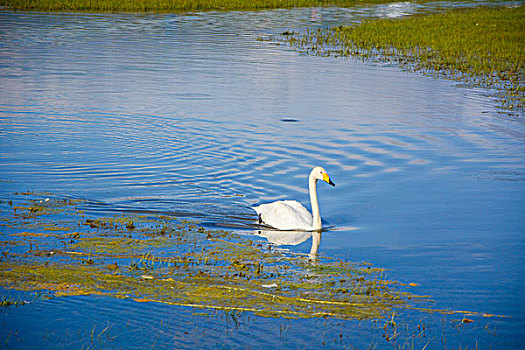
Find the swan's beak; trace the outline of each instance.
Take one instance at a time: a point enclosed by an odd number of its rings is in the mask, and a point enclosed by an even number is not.
[[[323,181],[327,182],[328,183],[333,186],[335,186],[335,182],[334,184],[330,178],[329,178],[328,174],[324,173],[323,174]]]

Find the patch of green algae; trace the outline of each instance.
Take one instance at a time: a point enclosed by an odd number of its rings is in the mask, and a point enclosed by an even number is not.
[[[191,223],[167,216],[126,214],[107,217],[87,216],[82,201],[70,201],[58,199],[43,200],[30,193],[0,202],[3,221],[0,225],[4,252],[0,257],[0,286],[25,291],[48,291],[58,297],[70,295],[103,295],[119,298],[128,298],[140,302],[154,302],[208,309],[244,311],[263,316],[294,318],[333,317],[344,319],[375,319],[385,317],[400,309],[416,309],[419,297],[409,292],[410,286],[383,278],[384,271],[364,263],[352,263],[336,259],[320,258],[314,261],[305,256],[273,249],[269,244],[241,237],[230,232],[204,229]],[[11,237],[26,239],[11,245]],[[56,227],[53,231],[46,230],[51,226]]]

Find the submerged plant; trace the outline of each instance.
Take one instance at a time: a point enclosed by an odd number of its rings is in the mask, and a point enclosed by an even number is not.
[[[111,297],[132,299],[138,302],[154,302],[212,310],[225,310],[233,312],[249,312],[260,316],[295,318],[332,317],[343,319],[382,319],[402,310],[422,310],[428,299],[419,297],[408,291],[414,284],[405,284],[385,278],[383,270],[366,263],[355,263],[323,257],[313,261],[306,256],[271,248],[268,243],[250,239],[227,231],[211,230],[168,216],[130,214],[87,218],[81,201],[74,202],[55,199],[41,202],[30,194],[12,199],[12,206],[5,200],[0,201],[2,220],[2,240],[9,249],[0,259],[0,286],[25,291],[48,291],[57,297],[69,295],[103,295]],[[25,215],[34,211],[37,202],[40,207],[37,215]],[[25,239],[12,245],[11,236]],[[50,235],[48,229],[52,224],[56,229]],[[130,230],[130,221],[135,228]]]
[[[29,302],[19,300],[11,299],[4,297],[4,298],[0,300],[0,307],[7,308],[13,306],[18,306],[27,304]]]

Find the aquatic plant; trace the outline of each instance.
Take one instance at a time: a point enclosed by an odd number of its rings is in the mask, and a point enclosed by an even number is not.
[[[384,338],[391,343],[403,337],[409,342],[425,333],[418,324],[412,330],[403,319],[407,312],[457,314],[467,321],[487,315],[449,310],[433,309],[430,299],[411,293],[417,283],[402,283],[388,278],[384,270],[365,262],[352,262],[321,256],[314,260],[310,256],[279,249],[264,241],[227,231],[208,229],[175,217],[153,213],[136,214],[131,212],[100,215],[81,200],[60,199],[55,196],[24,193],[0,200],[0,240],[3,253],[0,257],[0,287],[33,292],[50,297],[99,295],[133,300],[138,303],[153,302],[192,308],[209,312],[221,310],[232,314],[247,313],[264,317],[301,318],[333,318],[349,320],[371,320],[384,326]],[[24,305],[12,299],[4,297],[2,306]]]
[[[380,19],[366,20],[355,26],[344,26],[307,32],[301,34],[285,32],[283,36],[292,46],[318,55],[356,56],[368,59],[393,62],[413,71],[436,72],[442,76],[483,86],[499,88],[503,109],[522,111],[525,105],[525,6],[510,7],[484,7],[473,9],[460,9],[450,10],[445,13],[413,16],[400,19]]]
[[[221,11],[244,10],[255,10],[281,8],[308,7],[331,6],[338,6],[342,7],[353,6],[360,3],[383,3],[396,2],[393,0],[253,0],[249,1],[245,0],[181,0],[177,1],[165,0],[0,0],[0,6],[5,6],[12,10],[23,11],[31,10],[34,11],[78,11],[101,12],[174,12],[207,11],[217,10]]]
[[[11,299],[4,297],[4,298],[0,300],[0,307],[7,308],[13,306],[19,306],[27,304],[28,302],[26,301]]]

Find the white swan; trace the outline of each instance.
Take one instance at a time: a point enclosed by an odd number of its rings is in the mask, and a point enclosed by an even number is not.
[[[309,231],[320,230],[322,226],[317,195],[317,181],[322,180],[334,186],[326,171],[321,167],[315,167],[311,172],[309,176],[309,189],[312,211],[313,215],[309,213],[307,209],[297,201],[288,200],[275,202],[267,204],[263,204],[253,208],[259,216],[259,222],[280,230],[302,230]]]

